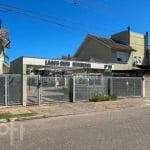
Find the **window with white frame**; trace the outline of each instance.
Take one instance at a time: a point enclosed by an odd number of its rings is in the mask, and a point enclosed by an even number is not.
[[[128,60],[129,54],[124,52],[117,52],[117,62],[123,62],[124,63],[128,62]]]

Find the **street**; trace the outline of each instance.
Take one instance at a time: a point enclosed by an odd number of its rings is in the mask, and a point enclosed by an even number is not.
[[[150,150],[150,107],[148,106],[136,108],[121,110],[114,110],[102,112],[97,112],[75,115],[55,117],[40,119],[24,121],[2,124],[0,124],[0,150]]]

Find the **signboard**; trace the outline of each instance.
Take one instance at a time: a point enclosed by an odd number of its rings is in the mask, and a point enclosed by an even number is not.
[[[70,67],[85,68],[91,68],[91,64],[90,63],[80,62],[69,61],[57,60],[45,60],[45,66],[51,66],[66,67]]]
[[[59,67],[66,68],[64,67],[68,68],[66,67],[71,68],[86,68],[101,69],[109,69],[113,70],[114,69],[114,65],[112,64],[106,64],[102,63],[90,62],[79,61],[67,60],[63,60],[51,59],[37,58],[27,57],[23,57],[23,64],[30,66],[30,65],[33,66],[46,66]]]

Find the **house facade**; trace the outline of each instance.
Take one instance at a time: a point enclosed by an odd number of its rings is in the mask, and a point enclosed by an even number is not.
[[[6,49],[10,47],[10,43],[8,34],[8,30],[4,28],[1,28],[1,24],[0,27],[0,74],[7,73],[9,73],[9,69],[10,67],[8,63],[8,58],[9,60],[8,55],[7,57],[5,50],[6,52]]]
[[[88,35],[83,42],[75,54],[74,57],[76,60],[94,62],[98,62],[113,63],[114,65],[114,72],[132,72],[139,71],[139,72],[144,68],[148,67],[149,60],[148,39],[148,32],[144,35],[130,31],[129,27],[128,30],[114,34],[109,38],[102,37],[93,35]]]

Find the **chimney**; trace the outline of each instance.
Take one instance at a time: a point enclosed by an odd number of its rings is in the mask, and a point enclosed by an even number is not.
[[[127,28],[130,33],[130,26],[127,27]]]
[[[130,47],[130,26],[127,27],[128,31],[128,44]]]

